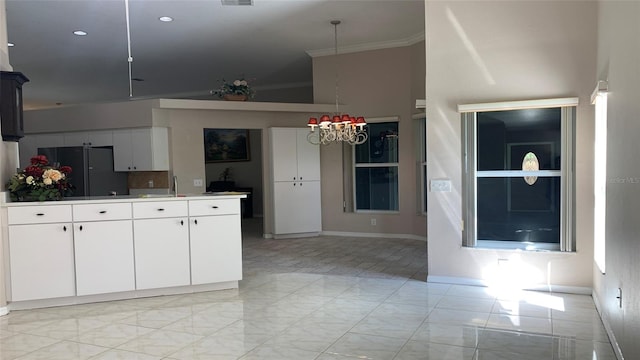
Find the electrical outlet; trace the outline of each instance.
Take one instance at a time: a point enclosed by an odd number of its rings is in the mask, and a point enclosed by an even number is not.
[[[203,180],[201,179],[194,179],[193,182],[193,186],[196,187],[202,187],[203,185]]]
[[[449,179],[432,179],[430,183],[430,191],[433,192],[450,192],[452,191],[451,182]]]
[[[372,226],[376,226],[377,224],[377,220],[374,218],[371,219],[371,224]]]

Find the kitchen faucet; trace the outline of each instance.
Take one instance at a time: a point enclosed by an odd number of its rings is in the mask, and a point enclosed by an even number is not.
[[[174,196],[177,197],[178,195],[178,179],[176,175],[174,175],[173,178],[173,184]]]

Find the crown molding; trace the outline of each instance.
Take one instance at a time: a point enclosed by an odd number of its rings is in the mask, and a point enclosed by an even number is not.
[[[369,43],[347,46],[338,47],[338,54],[343,54],[360,52],[393,48],[410,46],[425,40],[425,33],[422,32],[403,39],[379,42]],[[325,49],[307,50],[306,53],[313,58],[316,57],[335,55],[335,48],[327,48]]]

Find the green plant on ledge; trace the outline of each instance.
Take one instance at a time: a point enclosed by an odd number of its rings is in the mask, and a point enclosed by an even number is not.
[[[223,78],[222,83],[218,90],[212,90],[211,93],[223,99],[225,95],[243,95],[247,97],[247,99],[251,99],[255,96],[255,92],[244,78],[240,78],[242,79],[237,79],[232,82],[228,82]]]

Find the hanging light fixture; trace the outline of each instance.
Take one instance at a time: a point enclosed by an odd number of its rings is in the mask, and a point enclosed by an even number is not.
[[[365,127],[367,124],[364,117],[354,117],[347,114],[340,114],[339,109],[338,76],[337,66],[338,56],[338,43],[337,26],[342,22],[338,20],[334,20],[330,22],[334,27],[334,37],[335,49],[334,56],[336,65],[335,84],[335,99],[336,109],[335,114],[331,115],[326,114],[319,117],[319,121],[315,116],[310,118],[307,125],[311,128],[307,138],[309,142],[316,145],[325,145],[334,142],[345,142],[351,145],[357,145],[362,144],[367,141],[368,136]]]

